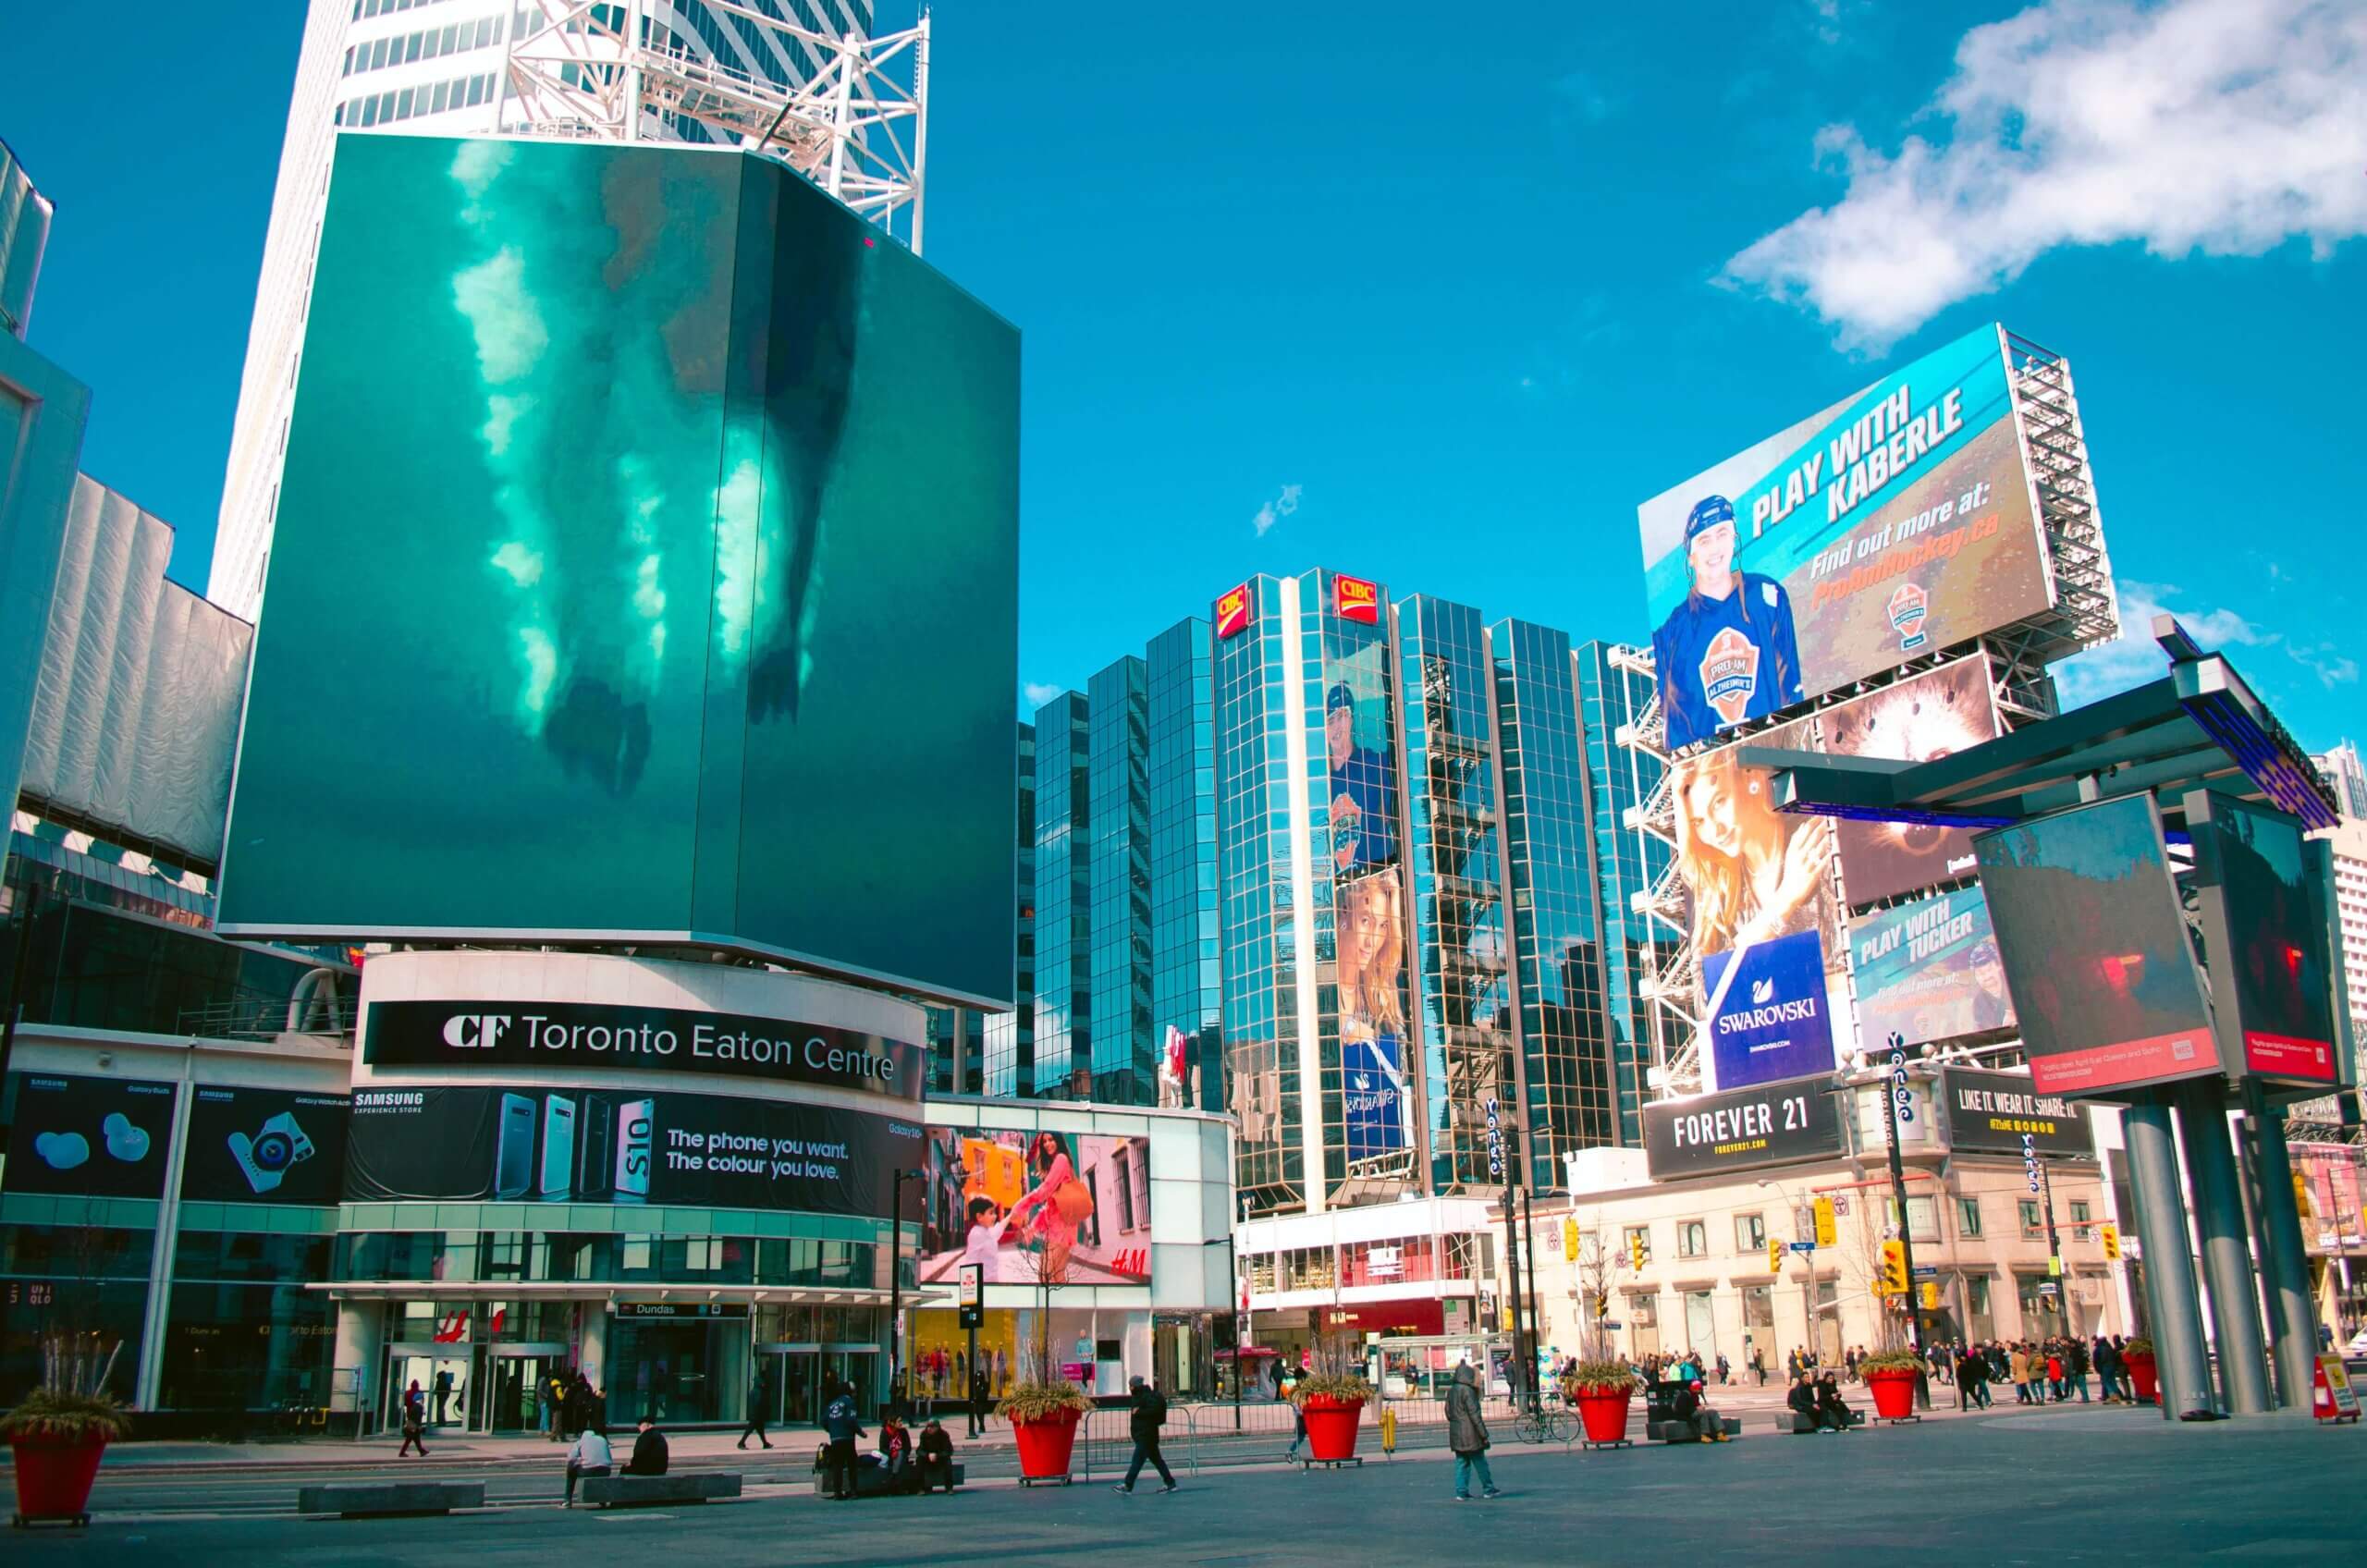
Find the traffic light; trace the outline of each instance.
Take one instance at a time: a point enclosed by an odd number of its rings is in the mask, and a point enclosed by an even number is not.
[[[1882,1243],[1879,1291],[1884,1295],[1904,1295],[1909,1290],[1909,1280],[1903,1240],[1890,1239]]]
[[[1646,1256],[1646,1245],[1643,1233],[1639,1231],[1630,1232],[1628,1239],[1630,1262],[1633,1269],[1640,1273],[1644,1266]]]
[[[1562,1230],[1564,1256],[1575,1262],[1579,1257],[1580,1246],[1580,1232],[1576,1219],[1564,1218]]]
[[[1768,1267],[1771,1274],[1780,1274],[1783,1268],[1784,1248],[1782,1242],[1771,1237],[1767,1242],[1768,1256]]]
[[[2117,1262],[2120,1258],[2120,1233],[2116,1224],[2109,1222],[2100,1224],[2099,1232],[2104,1259],[2108,1262]]]
[[[1818,1197],[1814,1202],[1814,1219],[1815,1240],[1819,1247],[1829,1248],[1836,1245],[1837,1234],[1834,1200],[1829,1197]]]
[[[1597,1294],[1595,1315],[1598,1320],[1607,1319],[1611,1311],[1608,1292]]]
[[[1924,1310],[1937,1311],[1941,1305],[1941,1290],[1937,1281],[1922,1281],[1920,1288],[1921,1304]]]

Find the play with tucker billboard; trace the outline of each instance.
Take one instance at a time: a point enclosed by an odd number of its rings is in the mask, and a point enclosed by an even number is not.
[[[2046,609],[2052,599],[2049,574],[2010,394],[2003,330],[1990,324],[1642,504],[1638,508],[1653,643],[1671,748],[1680,748]]]

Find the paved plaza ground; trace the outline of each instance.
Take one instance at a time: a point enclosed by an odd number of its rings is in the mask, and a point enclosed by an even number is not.
[[[486,1511],[435,1519],[310,1521],[259,1510],[290,1506],[297,1476],[281,1471],[124,1473],[103,1479],[89,1532],[46,1530],[2,1537],[10,1565],[290,1563],[544,1568],[586,1555],[695,1554],[698,1564],[1160,1564],[1337,1563],[1457,1565],[1518,1562],[1604,1563],[1862,1562],[1876,1550],[1951,1564],[2176,1562],[2352,1563],[2367,1560],[2367,1433],[2283,1417],[2200,1426],[2165,1425],[2153,1410],[2074,1406],[1930,1421],[1919,1426],[1802,1438],[1776,1435],[1754,1414],[1745,1439],[1721,1447],[1646,1447],[1602,1452],[1500,1449],[1494,1457],[1502,1501],[1453,1504],[1451,1465],[1437,1449],[1413,1449],[1354,1471],[1300,1474],[1239,1439],[1238,1464],[1207,1464],[1174,1495],[1113,1496],[1107,1475],[1068,1488],[1025,1490],[991,1476],[957,1496],[828,1503],[813,1499],[793,1469],[752,1473],[751,1495],[741,1502],[634,1512],[558,1511],[552,1468],[520,1464]],[[202,1511],[207,1488],[228,1512]]]

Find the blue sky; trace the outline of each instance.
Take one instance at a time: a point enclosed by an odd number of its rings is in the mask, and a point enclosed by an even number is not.
[[[1303,0],[1255,11],[948,0],[937,8],[927,255],[1026,333],[1021,682],[1057,691],[1253,573],[1329,566],[1600,637],[1645,639],[1636,503],[1993,317],[2071,358],[2116,573],[2136,637],[2084,659],[2064,681],[2075,701],[2158,672],[2141,619],[2161,606],[2227,652],[2311,747],[2360,733],[2361,580],[2319,546],[2367,485],[2351,364],[2367,340],[2367,12],[2343,0],[2171,0],[2147,6],[1784,0],[1600,15],[1600,7],[1503,3],[1448,28],[1438,6]],[[178,7],[144,7],[138,29],[101,8],[39,6],[17,24],[26,57],[95,61],[144,86],[138,116],[94,112],[84,70],[14,74],[0,129],[60,208],[31,338],[96,390],[85,467],[178,525],[176,576],[202,586],[302,7],[270,0],[233,30]]]

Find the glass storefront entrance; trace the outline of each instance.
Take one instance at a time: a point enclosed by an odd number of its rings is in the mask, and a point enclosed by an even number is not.
[[[547,1426],[543,1385],[554,1374],[569,1365],[562,1345],[547,1344],[502,1347],[495,1352],[490,1371],[491,1389],[485,1413],[485,1427],[495,1433],[533,1432]]]
[[[655,1316],[665,1308],[619,1305],[610,1320],[606,1362],[607,1390],[611,1423],[628,1427],[646,1413],[661,1423],[710,1423],[741,1418],[748,1373],[748,1325],[744,1308],[731,1315],[679,1318]]]

